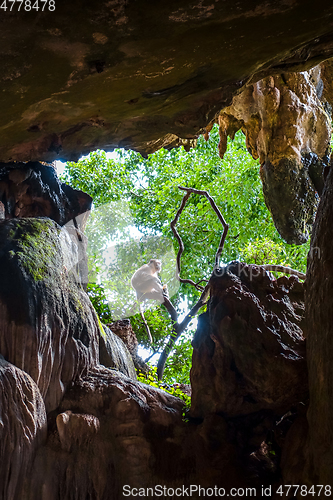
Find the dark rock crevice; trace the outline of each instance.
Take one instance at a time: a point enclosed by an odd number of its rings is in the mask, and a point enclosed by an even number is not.
[[[4,206],[5,212],[5,218],[49,217],[60,225],[64,225],[74,218],[91,210],[92,200],[90,196],[80,191],[76,190],[65,184],[60,182],[53,166],[42,164],[38,162],[27,162],[25,163],[14,163],[0,164],[0,200]]]

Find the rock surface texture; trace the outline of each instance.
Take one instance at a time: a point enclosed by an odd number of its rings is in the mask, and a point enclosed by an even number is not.
[[[104,325],[103,324],[104,335],[101,335],[99,341],[99,362],[106,367],[113,368],[121,372],[136,381],[136,372],[132,357],[126,345],[111,329]]]
[[[0,221],[0,256],[1,270],[0,293],[0,353],[0,383],[1,441],[0,498],[4,500],[25,499],[77,499],[121,497],[120,486],[129,480],[133,486],[152,484],[158,456],[156,451],[162,438],[170,449],[168,457],[174,445],[180,449],[181,437],[173,436],[175,429],[183,426],[181,415],[183,402],[163,392],[137,383],[132,359],[123,342],[112,332],[100,332],[100,324],[88,297],[77,280],[77,276],[67,264],[76,259],[75,244],[63,245],[63,230],[49,218],[32,218],[4,219]],[[102,342],[101,361],[119,370],[113,370],[100,366],[98,345]],[[165,479],[170,457],[165,460]],[[131,378],[126,377],[119,371],[125,371]]]
[[[6,360],[28,373],[36,383],[44,400],[47,411],[55,409],[59,404],[68,384],[87,371],[98,362],[98,349],[99,327],[97,317],[88,297],[76,281],[75,276],[65,265],[67,255],[64,255],[60,237],[61,231],[59,226],[48,218],[29,218],[0,221],[0,254],[1,270],[0,293],[0,351]]]
[[[62,230],[57,223],[47,218],[20,218],[0,220],[0,258],[2,279],[0,283],[0,351],[2,355],[0,367],[0,388],[2,428],[1,455],[11,468],[0,466],[1,500],[74,500],[122,498],[125,484],[133,488],[152,488],[157,484],[172,488],[189,487],[192,483],[207,486],[260,488],[262,484],[280,483],[282,479],[279,467],[287,431],[300,414],[297,405],[307,400],[308,395],[303,335],[300,327],[304,311],[302,285],[294,278],[274,280],[258,269],[242,265],[237,276],[237,265],[229,266],[226,275],[213,277],[209,312],[202,316],[195,341],[192,375],[193,402],[189,421],[182,421],[183,401],[164,392],[136,381],[132,358],[121,340],[107,329],[102,332],[95,312],[75,273],[63,264],[74,260],[68,254],[72,251],[76,256],[74,244],[62,245]],[[135,341],[123,332],[123,336],[135,354]],[[118,330],[129,328],[127,324],[118,325]],[[295,457],[284,457],[287,464]]]
[[[86,0],[74,0],[70,2],[48,2],[44,10],[18,11],[18,3],[0,18],[1,46],[0,62],[2,70],[0,86],[1,131],[0,138],[0,159],[5,162],[35,160],[76,159],[82,154],[98,148],[130,147],[149,153],[163,146],[175,146],[194,139],[219,111],[230,104],[231,98],[251,77],[255,82],[266,76],[307,69],[333,55],[333,5],[326,0],[314,3],[295,0],[259,3],[254,1],[190,0],[159,2],[154,0],[131,2],[120,0],[93,2]]]
[[[125,319],[123,320],[119,320],[107,325],[111,331],[116,335],[123,341],[127,348],[132,358],[135,368],[145,373],[149,371],[149,367],[138,354],[138,341],[135,332],[134,332],[129,319]]]
[[[181,464],[181,455],[187,453],[181,449],[176,430],[182,428],[181,414],[182,402],[176,398],[163,392],[135,382],[115,371],[100,366],[78,381],[63,400],[58,410],[56,421],[50,420],[53,431],[49,435],[46,445],[37,452],[28,495],[22,497],[30,500],[42,498],[46,491],[50,500],[61,498],[68,499],[79,499],[94,498],[99,499],[122,498],[122,486],[128,484],[134,487],[146,487],[155,483],[157,476],[162,482],[169,481],[168,470],[175,470],[171,460],[171,453],[177,451],[179,455],[178,463]],[[177,481],[176,474],[172,481]]]
[[[192,400],[190,414],[192,418],[203,419],[203,426],[208,434],[206,438],[212,448],[220,446],[219,457],[223,461],[223,447],[230,458],[234,452],[243,465],[235,464],[229,469],[231,474],[241,467],[247,485],[273,484],[276,489],[279,484],[305,484],[305,466],[307,429],[306,412],[309,396],[305,350],[305,341],[302,330],[304,326],[304,286],[296,277],[282,277],[275,279],[260,267],[234,262],[219,271],[211,280],[211,297],[206,312],[199,317],[198,328],[192,343],[194,347],[191,372]]]
[[[0,499],[12,500],[20,498],[23,493],[24,478],[30,473],[32,461],[37,448],[45,442],[47,433],[47,421],[44,403],[40,392],[36,384],[28,374],[4,360],[0,355],[0,465]]]
[[[53,167],[37,162],[28,162],[26,163],[16,163],[0,164],[0,201],[3,207],[4,214],[4,218],[49,217],[62,226],[69,222],[75,217],[81,216],[79,220],[82,226],[86,217],[81,217],[91,210],[92,201],[91,197],[85,193],[74,189],[67,185],[60,182]]]
[[[333,457],[333,432],[331,423],[332,419],[333,405],[332,393],[333,389],[333,371],[332,366],[333,346],[332,342],[333,286],[333,261],[331,248],[333,235],[332,226],[333,208],[332,204],[333,196],[333,172],[330,168],[322,198],[318,210],[317,219],[314,226],[308,263],[308,273],[306,293],[306,320],[307,352],[309,373],[310,405],[308,414],[309,428],[309,443],[311,451],[310,458],[313,462],[310,478],[314,481],[332,485]]]
[[[207,413],[217,413],[232,417],[248,414],[262,410],[272,410],[283,415],[292,405],[308,400],[307,371],[305,357],[305,343],[301,327],[304,317],[304,297],[303,284],[295,277],[282,277],[276,280],[258,266],[249,266],[236,262],[221,269],[221,276],[212,277],[211,299],[207,313],[201,315],[197,331],[193,341],[194,352],[191,372],[192,394],[191,416],[202,419]]]
[[[219,116],[220,138],[220,154],[222,158],[227,148],[227,136],[234,137],[236,131],[242,129],[246,136],[248,150],[255,159],[260,158],[263,189],[266,203],[271,213],[277,229],[283,238],[289,243],[301,244],[307,240],[311,231],[318,202],[324,184],[323,171],[329,165],[331,126],[330,107],[323,95],[324,84],[321,77],[325,72],[325,64],[317,66],[308,72],[296,73],[286,73],[268,77],[253,84],[248,84],[242,92],[233,98],[232,105],[224,109]]]

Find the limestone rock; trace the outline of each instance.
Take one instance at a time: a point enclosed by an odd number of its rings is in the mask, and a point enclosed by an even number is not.
[[[123,319],[125,320],[120,320],[107,324],[108,328],[122,340],[133,357],[137,353],[138,345],[138,341],[134,331],[133,330],[129,319]]]
[[[277,414],[265,410],[231,418],[215,413],[208,413],[201,419],[185,422],[181,419],[183,402],[164,392],[129,379],[119,372],[99,366],[74,382],[62,401],[58,410],[49,416],[49,432],[46,444],[38,449],[22,500],[43,500],[46,494],[50,500],[55,500],[60,497],[64,500],[92,498],[103,500],[123,498],[122,489],[125,484],[137,488],[152,488],[157,484],[172,488],[183,487],[188,488],[192,483],[208,487],[253,487],[260,488],[262,484],[269,484],[279,478],[278,457],[275,464],[269,453],[272,430],[276,428]],[[191,496],[196,499],[202,497],[198,493]]]
[[[17,4],[5,12],[1,22],[1,45],[0,63],[2,70],[0,89],[1,128],[0,143],[0,159],[6,162],[15,161],[67,159],[71,160],[98,148],[111,150],[115,147],[133,148],[145,152],[195,139],[222,108],[229,105],[232,97],[253,74],[256,81],[268,75],[304,70],[333,55],[333,5],[327,1],[321,3],[288,1],[257,3],[246,0],[204,1],[183,0],[167,2],[114,0],[110,2],[92,2],[88,0],[61,2],[50,0],[44,9],[22,16]]]
[[[308,486],[308,489],[313,483],[313,472],[311,464],[311,455],[309,447],[308,431],[309,427],[305,411],[303,411],[302,414],[298,416],[289,429],[286,435],[283,445],[283,450],[281,460],[281,467],[284,484],[304,484]],[[303,410],[307,410],[306,406]]]
[[[308,399],[307,373],[305,355],[305,344],[302,329],[304,310],[303,286],[296,277],[281,277],[275,280],[258,266],[249,266],[235,261],[222,269],[220,276],[216,275],[212,278],[211,297],[207,312],[199,317],[198,329],[193,340],[193,356],[191,373],[192,393],[191,415],[198,418],[211,413],[217,413],[233,417],[263,410],[272,410],[277,414],[283,415],[294,404]]]
[[[60,182],[53,166],[43,164],[36,162],[28,162],[26,163],[18,163],[0,164],[0,201],[4,208],[4,218],[48,217],[56,221],[59,225],[63,225],[80,215],[79,222],[82,230],[83,229],[92,204],[92,198],[87,194],[72,188],[64,183]]]
[[[12,500],[21,498],[24,478],[30,471],[31,464],[37,449],[46,440],[47,428],[44,402],[37,386],[30,376],[26,373],[8,362],[0,354],[0,465],[0,499],[5,500]]]
[[[106,367],[113,368],[121,372],[136,381],[136,370],[131,355],[123,341],[106,326],[103,324],[104,335],[101,335],[99,341],[99,362]]]
[[[220,153],[222,157],[226,150],[228,136],[233,137],[237,130],[242,129],[246,136],[248,150],[255,159],[260,158],[263,189],[266,203],[272,215],[276,228],[284,239],[289,243],[301,244],[307,240],[310,234],[319,198],[323,188],[323,171],[329,162],[329,152],[331,132],[331,120],[321,100],[323,91],[323,82],[321,78],[325,65],[314,68],[307,72],[270,76],[256,83],[247,85],[241,93],[233,98],[232,105],[224,109],[219,116],[220,136]]]
[[[1,265],[0,296],[0,352],[8,361],[29,374],[36,383],[45,401],[47,411],[55,409],[61,400],[67,386],[75,379],[87,371],[98,363],[98,340],[100,333],[97,316],[88,297],[76,280],[76,276],[65,265],[66,261],[60,237],[61,229],[57,224],[49,219],[36,218],[32,219],[13,219],[0,222],[0,261]]]
[[[46,491],[50,500],[60,497],[64,500],[95,498],[99,500],[106,500],[110,498],[122,498],[122,485],[127,484],[137,488],[155,484],[157,476],[162,483],[166,484],[172,479],[167,475],[172,467],[171,454],[177,450],[179,460],[182,454],[186,454],[177,443],[177,429],[181,429],[184,425],[181,420],[182,401],[164,392],[131,380],[115,370],[99,367],[77,381],[67,393],[60,406],[56,421],[55,433],[50,434],[46,446],[39,449],[35,462],[30,484],[23,499],[41,500]],[[177,478],[175,474],[171,481],[177,485]],[[158,462],[163,457],[163,463]]]
[[[107,325],[111,331],[119,337],[123,341],[132,357],[133,362],[136,369],[140,370],[141,372],[146,373],[149,371],[149,367],[144,361],[138,354],[138,341],[135,333],[128,318],[123,320],[118,320],[114,322]]]
[[[93,439],[94,435],[99,431],[100,425],[99,419],[92,415],[82,414],[74,414],[70,411],[58,414],[56,419],[56,423],[62,449],[68,452],[75,446],[82,448],[87,446],[89,442]]]

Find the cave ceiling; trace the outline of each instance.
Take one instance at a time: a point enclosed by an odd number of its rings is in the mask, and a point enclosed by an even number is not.
[[[115,147],[126,147],[149,153],[163,146],[172,147],[197,137],[220,110],[229,105],[232,97],[249,81],[257,81],[266,76],[307,69],[333,56],[333,3],[328,1],[315,2],[296,0],[258,2],[249,0],[143,1],[114,0],[98,2],[84,0],[58,1],[43,10],[18,11],[18,3],[0,14],[0,62],[2,70],[0,88],[1,129],[0,138],[0,160],[4,162],[36,160],[52,161],[56,159],[75,160],[81,155],[97,148],[111,150]],[[55,4],[55,11],[47,10]]]

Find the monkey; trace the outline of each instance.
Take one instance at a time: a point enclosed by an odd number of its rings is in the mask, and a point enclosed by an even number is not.
[[[150,259],[149,263],[142,266],[134,273],[131,279],[131,284],[134,289],[136,293],[137,299],[139,302],[143,302],[144,300],[149,299],[157,300],[162,303],[164,302],[164,293],[165,287],[163,287],[158,275],[161,270],[161,261],[156,259]]]
[[[153,341],[149,327],[145,319],[141,306],[141,302],[150,299],[157,300],[161,303],[163,303],[166,296],[168,295],[166,285],[163,286],[157,274],[161,271],[161,261],[156,259],[150,259],[149,263],[142,266],[134,273],[131,279],[131,284],[136,293],[137,300],[139,305],[139,310],[147,332],[150,343]]]

